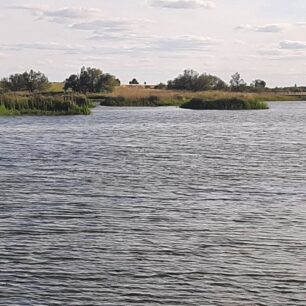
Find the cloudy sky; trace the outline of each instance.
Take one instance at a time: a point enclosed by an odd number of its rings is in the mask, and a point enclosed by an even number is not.
[[[32,68],[46,73],[51,81],[62,81],[70,74],[78,71],[81,66],[93,66],[116,75],[125,83],[135,76],[139,81],[151,83],[164,82],[174,77],[187,68],[218,75],[228,82],[234,72],[239,71],[247,83],[257,78],[265,79],[269,86],[297,85],[306,85],[306,0],[255,0],[251,1],[239,0],[106,0],[62,0],[44,1],[0,0],[0,58],[0,77]]]

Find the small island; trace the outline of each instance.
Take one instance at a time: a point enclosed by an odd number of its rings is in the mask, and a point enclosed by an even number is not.
[[[34,94],[28,95],[8,94],[0,95],[0,115],[7,116],[32,115],[49,115],[47,116],[56,115],[86,115],[90,114],[90,108],[91,104],[85,95],[73,94],[51,95]]]
[[[209,100],[199,98],[195,98],[181,105],[180,107],[185,109],[202,110],[245,110],[266,109],[270,109],[267,103],[263,101],[252,99],[254,100],[239,98],[228,98]]]

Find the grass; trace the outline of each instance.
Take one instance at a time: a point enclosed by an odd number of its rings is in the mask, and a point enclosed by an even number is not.
[[[4,94],[0,96],[0,115],[46,115],[86,115],[90,114],[90,103],[86,96],[80,95],[73,95],[75,94],[65,95],[51,96],[32,94],[34,95],[27,95],[22,96],[17,94]]]
[[[50,92],[63,92],[64,90],[64,82],[51,82],[50,84],[50,88],[47,90]]]
[[[168,97],[163,99],[157,96],[151,95],[152,96],[144,97],[138,97],[138,98],[119,96],[109,96],[103,97],[99,99],[100,103],[100,105],[107,106],[179,106],[185,101],[183,97]]]
[[[170,106],[168,105],[179,106],[195,98],[206,100],[219,100],[238,99],[250,101],[294,101],[305,100],[305,97],[292,95],[284,93],[265,92],[259,93],[245,93],[225,91],[205,91],[201,92],[179,91],[159,89],[148,88],[137,86],[138,87],[121,86],[116,88],[112,93],[89,94],[88,98],[94,101],[99,101],[102,105],[111,106]]]
[[[63,91],[63,83],[52,83],[49,90],[40,94],[33,94],[29,92],[20,92],[4,94],[0,95],[0,115],[62,115],[89,114],[91,107],[96,104],[108,106],[181,106],[186,107],[194,99],[199,99],[207,102],[203,107],[208,108],[212,108],[212,100],[219,107],[225,101],[231,101],[229,105],[223,107],[227,109],[233,109],[241,107],[248,109],[258,109],[268,107],[263,101],[290,101],[305,100],[305,96],[298,96],[285,93],[264,92],[260,93],[244,93],[225,91],[206,91],[200,92],[180,91],[160,89],[155,89],[149,86],[122,86],[116,87],[112,93],[105,93],[87,94],[87,96],[76,94],[65,94]],[[235,103],[232,101],[237,100]]]
[[[201,110],[238,110],[269,109],[267,103],[259,100],[253,99],[230,98],[224,99],[207,100],[198,98],[195,98],[181,105],[181,108]]]

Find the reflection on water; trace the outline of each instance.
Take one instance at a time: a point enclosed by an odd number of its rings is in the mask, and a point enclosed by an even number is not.
[[[38,117],[0,118],[0,305],[72,305],[270,305],[305,305],[306,297],[306,136],[306,103],[273,103],[269,111],[191,111],[174,108],[97,108],[92,116],[68,117]]]

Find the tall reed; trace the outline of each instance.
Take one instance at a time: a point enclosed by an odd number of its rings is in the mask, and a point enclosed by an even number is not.
[[[46,95],[37,94],[26,96],[15,94],[2,94],[0,97],[0,114],[22,115],[25,114],[48,115],[81,114],[90,114],[89,106],[90,108],[89,100],[83,95],[68,94],[66,95],[59,95],[51,96],[53,95],[44,96]]]

